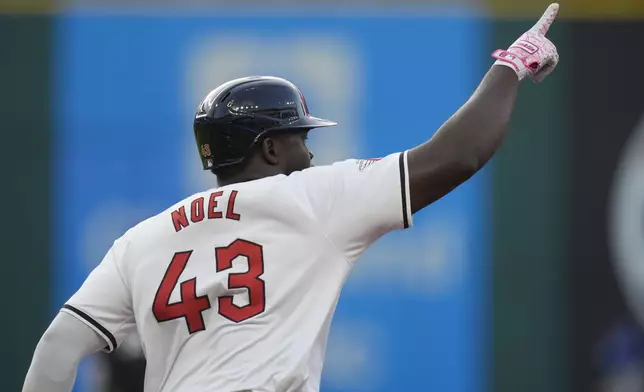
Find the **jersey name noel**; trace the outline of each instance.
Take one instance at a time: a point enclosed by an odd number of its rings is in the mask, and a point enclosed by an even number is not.
[[[199,223],[206,219],[210,220],[215,219],[224,219],[240,221],[241,215],[235,211],[235,201],[238,194],[237,190],[229,191],[217,191],[210,194],[207,201],[202,197],[197,197],[191,201],[189,212],[186,210],[186,206],[182,206],[171,212],[171,219],[174,228],[177,233],[192,223]]]

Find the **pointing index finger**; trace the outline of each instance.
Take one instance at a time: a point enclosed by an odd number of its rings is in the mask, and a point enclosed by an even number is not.
[[[537,22],[532,28],[533,31],[537,31],[543,35],[547,33],[557,14],[559,9],[559,3],[554,3],[549,6],[541,17]]]

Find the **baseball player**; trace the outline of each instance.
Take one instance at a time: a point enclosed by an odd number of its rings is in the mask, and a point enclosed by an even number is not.
[[[559,9],[553,3],[536,24],[507,49],[494,51],[495,62],[469,100],[427,142],[406,151],[391,154],[380,159],[347,160],[327,166],[313,167],[306,139],[310,129],[334,126],[333,122],[311,117],[301,90],[287,80],[273,77],[248,77],[229,81],[210,92],[199,106],[194,121],[194,133],[203,168],[216,174],[219,186],[191,196],[128,230],[112,247],[76,293],[65,304],[38,343],[24,385],[23,392],[70,392],[79,360],[101,349],[111,353],[128,334],[138,332],[147,361],[145,392],[191,392],[311,392],[319,390],[328,333],[341,289],[356,260],[370,244],[389,231],[411,227],[413,214],[450,192],[477,172],[492,157],[504,137],[521,80],[541,81],[553,71],[558,61],[557,49],[545,36]]]

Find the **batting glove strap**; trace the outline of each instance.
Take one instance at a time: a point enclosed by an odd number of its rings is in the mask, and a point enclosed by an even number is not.
[[[505,66],[512,68],[516,73],[520,81],[528,75],[526,67],[520,58],[508,51],[502,49],[498,49],[491,54],[493,58],[497,59],[494,63],[494,65],[498,65]]]

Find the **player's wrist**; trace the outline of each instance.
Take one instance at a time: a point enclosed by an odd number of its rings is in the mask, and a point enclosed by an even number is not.
[[[521,80],[526,77],[528,73],[526,67],[521,58],[520,58],[515,54],[507,50],[499,49],[494,51],[491,56],[496,59],[493,65],[496,66],[503,66],[511,68],[516,74],[519,80]]]

